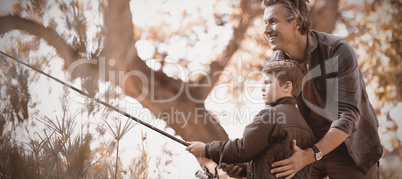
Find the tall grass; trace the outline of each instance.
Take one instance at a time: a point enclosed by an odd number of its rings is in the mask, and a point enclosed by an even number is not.
[[[105,141],[97,147],[91,145],[95,141],[101,141],[101,135],[96,135],[88,130],[85,132],[77,126],[77,121],[81,121],[79,112],[72,113],[68,110],[69,108],[66,96],[61,98],[63,112],[58,116],[53,117],[45,116],[34,121],[42,123],[45,128],[41,131],[30,131],[31,129],[27,122],[19,123],[19,126],[24,126],[27,133],[33,134],[27,138],[27,142],[22,143],[16,139],[17,125],[2,113],[0,113],[0,178],[39,178],[64,178],[68,179],[73,178],[146,178],[148,174],[149,157],[145,143],[146,134],[141,133],[143,139],[138,146],[141,154],[141,158],[134,158],[134,162],[127,166],[123,166],[120,160],[120,140],[136,125],[128,120],[125,121],[107,120],[101,123],[89,123],[88,125],[95,125],[99,130],[99,134],[106,131],[114,138]]]

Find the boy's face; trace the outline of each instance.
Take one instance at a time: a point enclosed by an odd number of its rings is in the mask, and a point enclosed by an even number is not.
[[[286,51],[290,45],[296,40],[295,36],[298,32],[299,25],[297,26],[296,20],[291,20],[293,21],[288,22],[284,14],[285,8],[283,4],[278,3],[267,7],[264,12],[263,20],[266,26],[264,32],[267,36],[271,45],[272,50],[281,50]]]
[[[267,104],[268,105],[280,98],[287,96],[288,96],[285,92],[284,90],[286,85],[284,85],[280,86],[279,81],[274,75],[270,74],[263,74],[264,84],[264,85],[262,89],[262,97],[266,105]]]

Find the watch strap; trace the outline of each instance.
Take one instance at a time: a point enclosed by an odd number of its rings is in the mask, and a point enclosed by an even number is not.
[[[314,145],[311,147],[314,152],[315,153],[319,153],[321,151]]]
[[[314,157],[316,161],[318,161],[322,158],[322,154],[320,150],[319,150],[315,145],[311,147],[314,152]]]

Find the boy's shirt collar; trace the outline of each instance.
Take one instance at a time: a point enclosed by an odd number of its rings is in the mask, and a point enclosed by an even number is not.
[[[296,103],[296,99],[294,97],[286,96],[288,97],[284,97],[280,98],[273,102],[268,105],[265,106],[267,107],[273,107],[280,104],[288,104],[295,105]]]

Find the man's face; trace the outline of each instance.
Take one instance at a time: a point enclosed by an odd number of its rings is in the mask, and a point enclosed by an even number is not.
[[[285,96],[283,91],[283,87],[280,86],[279,81],[274,75],[270,74],[264,74],[263,77],[264,81],[264,85],[262,89],[262,97],[266,105],[267,103],[268,105],[280,98]]]
[[[296,19],[289,22],[286,19],[285,15],[284,17],[285,9],[284,4],[275,4],[270,6],[265,9],[264,14],[263,20],[266,25],[264,32],[268,37],[270,42],[272,50],[281,50],[286,51],[292,49],[288,49],[289,45],[293,43],[296,39],[295,36],[298,31],[298,27],[296,24]]]

